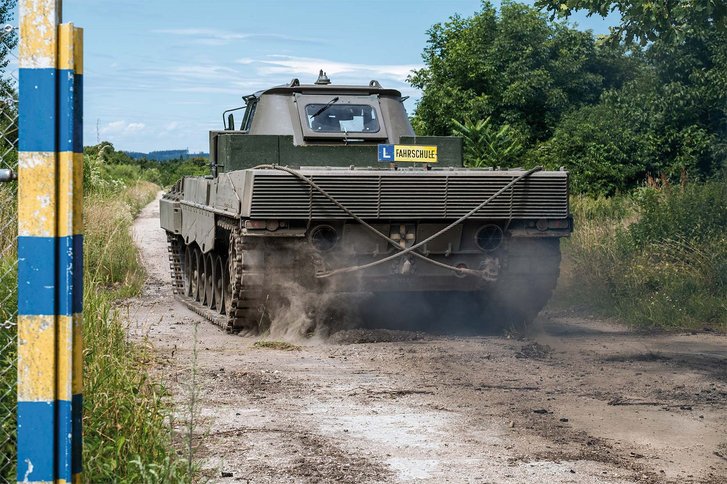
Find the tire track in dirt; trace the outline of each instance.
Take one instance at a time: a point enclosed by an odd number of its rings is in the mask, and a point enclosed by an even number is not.
[[[527,340],[518,341],[496,336],[461,337],[365,330],[338,333],[328,341],[304,340],[299,351],[278,351],[252,348],[256,338],[227,335],[175,302],[170,288],[165,234],[159,227],[155,202],[143,210],[133,231],[149,276],[143,295],[126,305],[130,334],[137,338],[146,336],[159,356],[154,371],[170,385],[177,407],[177,427],[183,439],[183,420],[188,413],[192,367],[196,368],[198,411],[194,440],[203,474],[213,482],[603,482],[718,482],[727,472],[727,418],[727,338],[715,334],[638,335],[615,323],[564,315],[542,317]]]

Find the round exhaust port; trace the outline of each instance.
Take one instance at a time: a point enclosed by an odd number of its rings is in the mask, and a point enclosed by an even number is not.
[[[496,250],[502,243],[504,236],[502,229],[498,225],[488,224],[480,228],[475,235],[475,242],[480,249],[485,252],[490,252]]]
[[[332,249],[338,241],[338,233],[334,227],[327,225],[318,225],[310,231],[308,238],[312,246],[317,250],[323,252]]]

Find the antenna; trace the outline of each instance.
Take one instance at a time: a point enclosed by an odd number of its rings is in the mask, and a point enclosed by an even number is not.
[[[318,78],[315,82],[314,84],[317,85],[328,85],[332,83],[324,71],[321,69],[319,73],[319,77]]]

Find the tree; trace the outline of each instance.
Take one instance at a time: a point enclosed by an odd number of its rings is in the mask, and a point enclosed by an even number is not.
[[[18,42],[17,34],[15,29],[6,30],[2,29],[0,33],[0,167],[7,166],[14,168],[17,164],[17,156],[16,152],[18,131],[17,124],[17,88],[15,78],[8,71],[12,53]],[[1,0],[0,5],[0,28],[5,25],[10,25],[13,19],[17,0]]]
[[[608,195],[625,191],[637,184],[649,170],[659,172],[654,166],[659,160],[659,139],[649,135],[652,130],[648,124],[654,99],[633,96],[630,102],[622,102],[623,98],[614,94],[601,103],[584,107],[565,116],[551,139],[539,145],[530,155],[533,162],[553,169],[564,165],[571,173],[572,187],[575,192]]]
[[[415,125],[427,134],[446,135],[453,131],[452,119],[484,120],[489,117],[495,126],[509,125],[529,146],[549,138],[563,114],[582,106],[596,103],[605,89],[619,86],[632,75],[634,59],[624,56],[622,48],[598,44],[591,33],[574,30],[562,23],[549,22],[544,14],[529,6],[504,1],[499,14],[489,2],[483,2],[481,11],[468,18],[455,15],[446,22],[434,25],[428,32],[429,38],[423,53],[425,67],[414,72],[409,79],[410,84],[424,91],[415,115]]]
[[[538,3],[554,15],[550,20],[535,8],[504,1],[499,12],[488,2],[483,3],[481,11],[468,18],[456,16],[431,28],[423,56],[425,67],[413,73],[409,82],[424,91],[413,121],[418,133],[444,135],[453,133],[463,135],[468,162],[498,165],[527,165],[566,166],[571,172],[575,190],[601,194],[630,190],[649,175],[656,177],[706,179],[718,173],[727,156],[727,36],[724,4],[727,0],[631,2],[586,0],[543,0]],[[577,8],[587,8],[590,14],[604,14],[616,8],[622,15],[622,23],[607,37],[596,39],[588,32],[579,32],[552,18],[567,15]],[[506,125],[508,137],[521,143],[522,149],[514,159],[500,144],[497,157],[486,155],[498,144],[496,135]],[[509,162],[492,162],[510,156]]]
[[[686,172],[690,178],[707,178],[718,172],[721,164],[727,157],[727,33],[725,29],[725,2],[713,0],[702,2],[676,0],[656,2],[570,1],[557,2],[544,0],[537,3],[560,15],[569,15],[573,10],[584,8],[591,14],[603,14],[615,9],[622,14],[622,23],[612,32],[611,41],[639,42],[645,45],[642,56],[645,66],[640,75],[619,90],[607,93],[602,99],[601,118],[590,124],[584,121],[591,118],[589,112],[580,113],[560,126],[545,152],[552,148],[566,156],[564,164],[576,166],[578,159],[587,166],[586,153],[591,162],[598,160],[607,149],[599,140],[603,132],[617,129],[616,124],[607,128],[604,123],[612,122],[627,127],[634,143],[627,159],[615,158],[612,163],[625,163],[642,177],[647,174],[679,177]],[[581,143],[566,150],[572,158],[565,153],[564,140],[573,137],[565,132],[567,126],[581,135],[578,139],[570,139],[569,143]],[[616,113],[628,113],[617,120]]]
[[[466,119],[461,123],[452,118],[453,130],[453,135],[463,137],[464,162],[465,166],[474,167],[493,167],[497,166],[508,167],[519,163],[519,156],[522,150],[522,144],[507,123],[498,129],[492,125],[491,116],[484,120],[474,121]]]
[[[639,0],[633,1],[615,0],[536,0],[535,5],[551,12],[552,18],[570,16],[574,10],[587,10],[589,15],[599,15],[604,17],[615,10],[621,14],[621,23],[611,30],[611,39],[617,42],[622,40],[628,43],[638,41],[642,45],[660,40],[670,42],[678,41],[697,35],[701,32],[727,29],[727,2],[723,0],[649,0]]]

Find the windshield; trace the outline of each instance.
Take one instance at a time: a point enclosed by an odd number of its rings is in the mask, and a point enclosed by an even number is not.
[[[306,119],[309,127],[313,132],[330,133],[357,133],[378,132],[380,128],[376,112],[373,106],[369,105],[349,104],[335,104],[330,102],[326,104],[307,104],[305,107]]]

